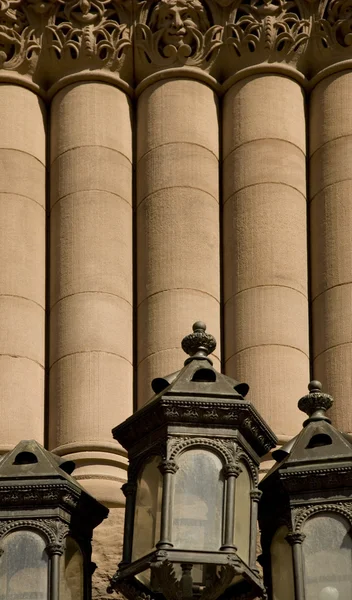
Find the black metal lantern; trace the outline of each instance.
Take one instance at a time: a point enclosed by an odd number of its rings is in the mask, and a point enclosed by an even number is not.
[[[285,447],[272,453],[278,462],[259,485],[263,493],[259,508],[259,520],[262,536],[264,578],[269,591],[269,598],[277,600],[348,600],[352,598],[352,437],[336,430],[324,413],[334,403],[330,395],[321,392],[321,383],[314,381],[309,384],[309,393],[299,401],[298,407],[309,415],[301,433]]]
[[[205,325],[199,322],[194,324],[192,333],[183,340],[182,347],[189,356],[182,370],[167,377],[153,380],[152,385],[155,395],[150,402],[113,430],[114,437],[128,450],[129,462],[128,481],[123,487],[126,498],[125,530],[123,556],[119,569],[111,581],[110,591],[121,590],[127,598],[136,598],[142,592],[162,595],[169,600],[180,600],[194,597],[209,600],[217,598],[231,585],[249,598],[261,596],[264,591],[256,567],[257,509],[260,493],[257,487],[259,461],[276,443],[275,437],[254,408],[244,397],[249,387],[215,371],[208,355],[216,346],[215,339],[205,331]]]
[[[20,442],[13,450],[2,457],[0,464],[0,600],[88,600],[91,595],[91,544],[92,530],[107,516],[108,510],[88,494],[83,489],[70,475],[76,465],[71,461],[65,461],[47,450],[33,440]]]

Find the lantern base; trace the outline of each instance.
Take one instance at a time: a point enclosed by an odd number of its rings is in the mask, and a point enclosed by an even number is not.
[[[209,552],[196,552],[171,550],[158,550],[128,565],[123,564],[111,580],[108,592],[118,591],[122,593],[127,600],[212,600],[236,598],[242,600],[253,600],[257,598],[267,599],[263,584],[257,573],[248,568],[235,553]]]

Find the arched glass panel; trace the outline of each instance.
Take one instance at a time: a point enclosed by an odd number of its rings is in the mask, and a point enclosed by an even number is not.
[[[192,449],[181,454],[177,461],[179,468],[175,476],[172,539],[174,546],[182,549],[203,550],[219,550],[221,543],[224,484],[222,472],[222,463],[219,457],[213,453],[202,449]]]
[[[48,596],[48,556],[45,549],[46,545],[45,541],[40,534],[30,530],[19,530],[7,535],[2,542],[1,547],[3,552],[0,558],[0,600],[47,600]]]
[[[306,600],[346,600],[352,597],[352,540],[349,532],[350,526],[346,519],[336,514],[330,513],[325,513],[314,516],[307,521],[303,531],[306,537],[303,543],[303,551],[304,561]]]
[[[83,600],[84,594],[84,567],[83,556],[79,546],[75,540],[70,537],[66,537],[66,546],[64,555],[60,558],[60,600]]]
[[[239,463],[242,470],[236,480],[235,495],[235,505],[234,534],[234,543],[237,548],[238,555],[247,563],[249,562],[250,533],[251,505],[250,490],[251,492],[251,478],[245,463]]]
[[[292,549],[286,538],[289,532],[287,526],[283,526],[278,529],[273,537],[270,549],[271,557],[272,583],[273,592],[272,599],[275,600],[294,600],[294,586],[293,563]]]
[[[160,538],[160,523],[162,492],[162,476],[158,467],[160,463],[160,457],[155,456],[146,463],[141,471],[137,481],[137,487],[135,511],[132,559],[133,561],[151,552]]]

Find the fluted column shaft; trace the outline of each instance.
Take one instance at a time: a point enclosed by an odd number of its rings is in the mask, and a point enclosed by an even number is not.
[[[92,494],[105,503],[115,505],[123,502],[120,486],[125,477],[125,457],[120,447],[111,440],[111,426],[127,417],[132,411],[132,204],[131,200],[132,168],[131,116],[128,98],[118,88],[102,83],[88,83],[72,84],[55,95],[51,108],[51,171],[50,346],[50,421],[49,425],[50,447],[60,454],[70,455],[77,467],[75,474]]]
[[[0,452],[11,449],[20,439],[33,438],[43,443],[44,437],[44,371],[45,339],[45,126],[45,107],[36,94],[18,85],[0,84],[0,102],[1,106],[0,125],[0,330],[0,395],[1,429]]]
[[[137,127],[137,259],[137,325],[138,401],[141,406],[152,394],[150,383],[153,378],[179,370],[183,361],[180,341],[189,329],[189,323],[205,318],[209,329],[219,341],[220,311],[218,168],[218,121],[216,96],[208,86],[195,80],[171,79],[150,86],[139,96]]]
[[[306,221],[305,129],[304,96],[298,83],[280,75],[262,75],[248,78],[234,85],[225,95],[223,109],[223,215],[225,368],[227,373],[250,384],[252,400],[281,440],[296,433],[300,427],[301,417],[297,408],[297,399],[304,392],[309,376],[308,347],[308,329]]]
[[[333,395],[336,401],[331,411],[334,424],[345,431],[352,431],[352,411],[348,400],[352,391],[351,371],[352,353],[352,210],[351,200],[352,186],[352,165],[351,161],[352,135],[351,97],[352,89],[352,72],[348,71],[323,79],[312,92],[310,107],[310,173],[311,277],[314,377],[322,381],[326,390]]]

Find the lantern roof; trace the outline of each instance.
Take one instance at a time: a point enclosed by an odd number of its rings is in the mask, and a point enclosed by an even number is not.
[[[299,400],[298,407],[309,416],[304,423],[301,432],[284,446],[271,454],[277,462],[262,481],[260,487],[264,490],[276,477],[280,479],[287,491],[309,491],[313,489],[325,489],[338,487],[351,486],[352,462],[352,437],[337,430],[325,413],[333,405],[333,397],[323,392],[321,382],[313,381],[308,385],[309,393]]]
[[[60,479],[67,479],[69,482],[77,487],[81,487],[76,480],[70,476],[75,467],[74,461],[68,461],[50,452],[34,440],[23,440],[16,445],[14,449],[3,456],[0,461],[0,485],[5,480],[14,479],[19,480],[26,479],[26,480],[40,477],[44,477]]]
[[[98,525],[108,514],[108,509],[88,494],[75,478],[71,476],[76,463],[64,459],[47,450],[35,440],[23,440],[0,459],[0,512],[4,511],[24,509],[41,510],[41,508],[62,508],[69,513],[83,510],[88,522],[92,528]]]
[[[275,435],[261,417],[255,408],[245,397],[249,390],[248,384],[239,382],[215,370],[209,354],[215,350],[216,344],[215,338],[206,331],[206,325],[200,321],[193,324],[193,332],[182,339],[182,348],[189,356],[185,361],[184,366],[181,370],[164,377],[158,377],[152,381],[152,388],[155,394],[145,405],[123,423],[112,430],[114,438],[130,451],[134,444],[143,443],[143,438],[163,426],[174,425],[193,425],[237,429],[261,457],[277,444]]]

